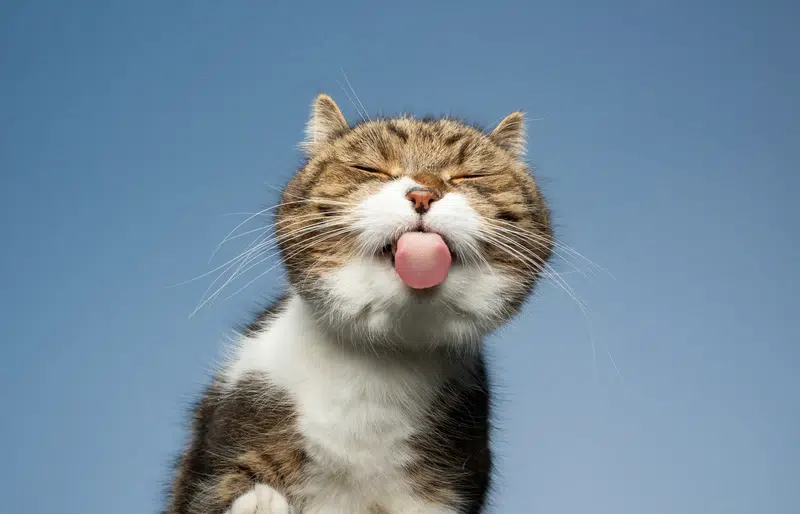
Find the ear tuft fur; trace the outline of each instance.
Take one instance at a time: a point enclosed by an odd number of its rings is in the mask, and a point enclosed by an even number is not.
[[[324,93],[317,96],[312,104],[310,117],[306,126],[306,136],[305,141],[301,144],[301,148],[305,151],[307,155],[312,155],[318,150],[320,146],[346,131],[350,128],[341,111],[333,99]]]
[[[526,134],[524,114],[522,111],[515,111],[503,119],[491,133],[489,137],[494,143],[508,151],[516,158],[523,158],[526,152]]]

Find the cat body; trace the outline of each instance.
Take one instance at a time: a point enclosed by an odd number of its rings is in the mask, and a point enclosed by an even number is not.
[[[314,101],[305,144],[308,160],[285,188],[274,228],[291,286],[284,296],[262,313],[240,336],[235,350],[195,407],[191,440],[177,463],[166,514],[481,514],[485,509],[491,474],[489,386],[482,349],[483,338],[517,313],[529,295],[553,248],[549,211],[523,159],[524,137],[522,114],[514,112],[489,134],[451,119],[419,120],[409,118],[369,121],[350,128],[333,100],[322,94]]]

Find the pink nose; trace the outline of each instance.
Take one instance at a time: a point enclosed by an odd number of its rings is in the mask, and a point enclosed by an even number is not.
[[[420,214],[424,214],[429,210],[432,203],[440,198],[438,194],[432,190],[420,188],[415,188],[406,193],[406,198],[411,201],[416,212]]]

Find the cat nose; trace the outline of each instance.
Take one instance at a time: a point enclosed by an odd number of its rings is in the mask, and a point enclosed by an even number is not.
[[[429,210],[432,203],[440,198],[439,194],[431,190],[419,187],[415,187],[407,192],[406,197],[412,204],[416,212],[420,214],[424,214]]]

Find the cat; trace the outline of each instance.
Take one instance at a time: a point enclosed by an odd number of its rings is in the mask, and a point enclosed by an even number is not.
[[[235,351],[209,385],[193,411],[192,437],[176,464],[165,514],[479,514],[485,511],[492,473],[490,441],[490,388],[482,347],[484,338],[516,315],[530,295],[554,248],[550,211],[525,160],[526,141],[523,112],[512,112],[490,132],[451,118],[390,117],[349,125],[333,98],[322,94],[314,100],[303,146],[306,161],[285,188],[273,225],[290,286],[283,296],[260,314],[240,336]]]

